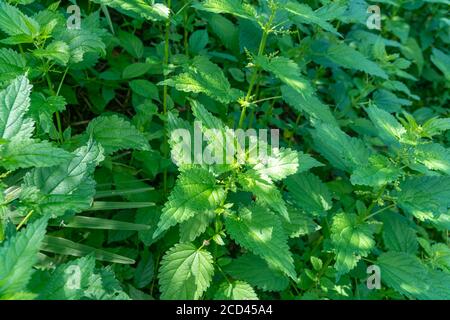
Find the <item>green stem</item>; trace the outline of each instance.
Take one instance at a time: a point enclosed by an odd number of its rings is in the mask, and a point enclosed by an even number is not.
[[[397,204],[392,204],[388,206],[380,209],[381,210],[378,210],[364,218],[364,220],[367,220],[385,211],[395,207],[396,205]]]
[[[34,210],[31,210],[22,220],[18,225],[16,228],[17,231],[26,223],[34,212]]]
[[[257,80],[259,76],[259,68],[255,67],[251,78],[250,83],[244,102],[241,113],[238,127],[242,129],[246,114],[246,110],[249,104],[253,91],[253,89],[256,84]],[[263,33],[259,47],[257,56],[260,57],[264,54],[264,51],[266,47],[268,36],[271,30],[271,26],[275,17],[276,9],[273,8],[271,15],[268,22],[263,29]]]
[[[166,71],[165,68],[169,67],[168,66],[170,53],[170,44],[169,40],[170,32],[170,17],[166,20],[165,30],[165,34],[164,57],[164,72]],[[163,93],[163,114],[166,118],[167,115],[168,93],[168,86],[164,84]],[[168,143],[166,131],[164,135],[163,151],[165,160],[168,156]],[[167,178],[168,172],[166,167],[163,173],[163,189],[164,193],[167,193]],[[170,10],[171,6],[171,0],[167,0],[167,6]],[[167,76],[164,74],[164,79]],[[167,118],[165,121],[167,122]]]
[[[56,111],[55,114],[57,125],[58,132],[59,136],[60,143],[63,143],[64,139],[63,136],[61,120],[60,115],[58,111]],[[46,78],[48,86],[50,91],[53,96],[57,96],[57,93],[54,91],[52,82],[48,72],[46,74]]]

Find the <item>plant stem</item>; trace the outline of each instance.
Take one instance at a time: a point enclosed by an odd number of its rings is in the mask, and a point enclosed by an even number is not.
[[[165,30],[165,34],[164,57],[164,63],[163,67],[164,77],[166,79],[165,69],[168,67],[170,51],[170,44],[169,40],[170,32],[170,17],[166,20]],[[168,86],[164,84],[163,91],[163,114],[166,118],[167,115],[168,93]],[[168,156],[168,147],[167,134],[168,133],[164,132],[163,152],[165,160]],[[167,193],[167,178],[168,172],[166,167],[163,173],[163,189],[164,193]],[[171,5],[171,0],[167,0],[167,6],[170,11]],[[167,119],[165,119],[166,123],[167,125]]]
[[[59,136],[60,143],[63,143],[64,140],[63,135],[61,120],[60,115],[58,111],[56,111],[55,114]],[[48,71],[46,74],[46,78],[48,86],[50,91],[53,96],[57,96],[58,94],[54,91],[50,76],[49,75]],[[61,87],[62,83],[62,81],[60,84]],[[65,75],[65,73],[63,77],[64,79]],[[59,89],[58,87],[58,93],[59,91],[60,87]]]
[[[396,204],[392,204],[388,206],[380,209],[381,210],[378,210],[368,216],[363,219],[366,220],[367,220],[373,217],[378,214],[390,209],[396,206]]]
[[[254,68],[249,87],[245,98],[240,117],[238,128],[242,128],[246,115],[246,110],[249,104],[253,91],[253,89],[256,84],[260,71],[258,67]],[[259,47],[257,56],[260,57],[264,54],[264,49],[265,51],[268,36],[271,30],[271,26],[275,17],[276,10],[277,9],[273,8],[269,20],[263,29],[263,33]]]
[[[16,228],[17,231],[25,224],[34,212],[34,210],[31,210],[22,220],[18,225]]]

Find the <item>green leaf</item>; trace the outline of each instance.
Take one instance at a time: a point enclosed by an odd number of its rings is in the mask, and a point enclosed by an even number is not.
[[[437,48],[433,48],[432,50],[432,54],[430,58],[431,60],[438,68],[444,75],[447,81],[450,81],[450,55],[445,53]]]
[[[198,168],[194,168],[189,170],[182,172],[177,181],[176,185],[164,207],[157,229],[153,237],[155,238],[170,227],[187,220],[202,212],[216,209],[224,200],[226,195],[222,186],[216,184],[214,176],[206,170]]]
[[[13,79],[22,74],[26,72],[26,61],[22,55],[11,49],[5,48],[0,48],[0,81],[8,81]]]
[[[70,153],[62,149],[54,147],[50,142],[46,141],[40,142],[30,139],[19,140],[13,138],[13,140],[5,145],[0,147],[0,157],[2,160],[2,166],[9,170],[14,170],[18,168],[38,167],[49,167],[57,165],[71,159],[72,157]]]
[[[450,207],[450,177],[432,176],[426,177],[407,177],[399,186],[400,191],[397,192],[398,199],[397,201],[400,208],[406,212],[422,220],[428,218],[438,217],[441,214],[447,214]]]
[[[291,253],[287,244],[288,238],[283,229],[279,218],[264,207],[258,205],[254,205],[250,207],[241,208],[239,215],[234,214],[226,216],[225,222],[227,233],[240,245],[266,260],[269,265],[274,268],[283,272],[293,279],[296,279],[296,274]]]
[[[122,77],[124,79],[130,79],[142,76],[146,74],[151,68],[151,65],[147,63],[135,63],[127,65],[123,70]]]
[[[250,192],[256,196],[256,202],[268,206],[283,216],[287,217],[287,212],[286,205],[283,199],[282,195],[276,186],[270,178],[266,176],[261,176],[256,170],[250,169],[245,172],[241,173],[238,177],[238,181],[244,191]]]
[[[42,285],[38,287],[38,299],[43,300],[80,300],[84,295],[84,290],[89,286],[91,274],[94,272],[95,260],[93,256],[87,256],[58,266],[54,271],[47,275],[41,275],[41,281]]]
[[[383,238],[386,248],[390,251],[404,252],[405,253],[415,255],[418,249],[418,242],[417,238],[416,233],[405,218],[401,215],[397,213],[392,212],[388,212],[381,215],[381,218],[383,222]]]
[[[37,256],[46,231],[47,223],[47,218],[42,218],[32,223],[15,235],[3,242],[0,248],[0,297],[15,294],[24,291],[33,272],[33,266],[37,260]]]
[[[32,86],[30,84],[26,76],[19,76],[5,89],[0,92],[0,137],[4,139],[11,139],[15,137],[29,137],[33,130],[33,122],[24,117],[30,106],[30,94]]]
[[[130,300],[130,298],[123,290],[119,281],[115,277],[110,267],[105,267],[107,268],[103,268],[91,275],[89,282],[90,282],[89,286],[84,292],[84,296],[89,299],[94,300]]]
[[[290,238],[296,238],[301,236],[310,234],[321,229],[321,226],[315,223],[313,219],[305,212],[294,206],[288,205],[288,219],[282,216],[282,224],[284,229]]]
[[[153,255],[147,251],[143,251],[142,258],[139,262],[136,268],[136,270],[134,276],[134,285],[138,288],[143,288],[149,284],[153,278],[154,274],[154,262]]]
[[[110,154],[120,150],[126,149],[151,150],[148,141],[142,132],[138,131],[130,122],[116,115],[111,115],[109,116],[101,116],[94,119],[90,122],[86,132],[90,136],[94,138],[97,142],[101,144],[107,154]]]
[[[385,111],[373,105],[366,109],[366,111],[374,125],[377,129],[380,136],[385,142],[390,143],[397,143],[402,140],[402,137],[406,134],[406,130],[392,115]]]
[[[93,172],[96,166],[104,159],[103,150],[98,144],[90,140],[87,145],[76,149],[73,153],[73,158],[56,167],[42,168],[36,168],[25,175],[23,186],[25,188],[36,188],[42,198],[39,202],[39,207],[43,212],[56,216],[61,216],[68,210],[79,212],[88,208],[91,206],[95,192],[95,182],[92,177]]]
[[[67,65],[70,59],[70,49],[67,43],[60,41],[53,41],[47,46],[43,49],[37,49],[33,51],[33,55],[39,58],[46,58],[54,61],[59,64],[64,66]]]
[[[331,240],[336,257],[336,261],[334,266],[337,272],[337,276],[339,276],[347,273],[356,267],[357,263],[361,258],[367,256],[375,246],[375,242],[373,238],[374,229],[372,225],[366,222],[361,221],[355,214],[341,213],[334,216],[331,228]]]
[[[131,14],[132,17],[140,17],[149,20],[157,21],[160,20],[165,20],[169,18],[170,10],[168,7],[163,4],[159,3],[154,3],[150,4],[142,0],[93,0],[93,2],[111,7],[111,8],[118,9],[127,13]]]
[[[433,170],[440,171],[450,176],[450,150],[444,147],[439,144],[434,143],[430,143],[426,144],[417,145],[414,151],[415,153],[415,160],[420,163],[424,165],[427,169]]]
[[[383,78],[384,79],[388,79],[388,76],[385,71],[378,66],[375,62],[371,61],[358,51],[349,46],[342,42],[330,44],[325,52],[321,52],[320,54],[331,60],[333,62],[345,68],[352,69],[365,72],[371,75]]]
[[[365,143],[361,140],[357,138],[351,137],[345,133],[338,127],[333,126],[326,124],[316,125],[316,129],[312,131],[312,134],[316,148],[335,168],[351,172],[358,167],[366,165],[370,154],[366,147]]]
[[[355,185],[363,185],[375,187],[380,187],[396,180],[401,176],[402,170],[393,163],[387,158],[381,155],[377,154],[369,157],[367,165],[357,167],[353,172],[351,176],[351,183]]]
[[[397,252],[387,252],[389,253],[384,253],[378,258],[377,263],[381,271],[381,281],[398,292],[405,295],[410,298],[418,297],[426,293],[429,289],[428,276],[428,271],[417,257],[405,253]]]
[[[209,211],[207,212],[202,212],[198,213],[194,216],[180,225],[180,242],[191,242],[195,240],[199,236],[204,233],[214,218],[215,216],[214,212]]]
[[[290,18],[293,22],[301,24],[315,24],[325,30],[337,35],[340,35],[335,28],[329,23],[319,15],[311,9],[308,5],[304,4],[297,3],[290,0],[287,4],[281,6],[281,9],[285,10],[290,13]]]
[[[40,27],[38,23],[33,19],[29,17],[24,14],[18,9],[2,1],[0,3],[0,29],[8,35],[11,36],[27,36],[28,42],[32,42],[32,39],[38,35]]]
[[[330,193],[326,185],[316,176],[310,173],[300,173],[302,174],[297,174],[286,179],[286,185],[289,191],[289,193],[296,202],[297,205],[309,214],[321,215],[332,208],[332,201]]]
[[[314,95],[304,91],[299,92],[299,91],[287,85],[283,85],[281,89],[283,100],[291,106],[298,112],[305,112],[314,121],[322,121],[322,122],[337,126],[337,122],[329,107],[327,105],[323,104],[321,100]]]
[[[199,3],[194,4],[193,7],[197,9],[215,13],[229,14],[245,19],[256,21],[256,10],[251,6],[240,0],[206,0]]]
[[[220,68],[204,56],[196,56],[193,60],[191,65],[187,68],[187,72],[179,74],[169,79],[159,83],[161,85],[167,85],[175,88],[180,91],[198,93],[203,93],[216,100],[223,103],[229,103],[237,100],[242,95],[240,91],[231,88],[230,84]]]
[[[264,291],[281,291],[287,288],[289,284],[289,279],[284,274],[279,271],[269,267],[265,261],[259,257],[252,254],[246,254],[234,260],[223,268],[226,273],[230,274],[233,278],[245,281],[254,286]]]
[[[260,176],[267,177],[273,181],[278,181],[282,180],[291,175],[297,173],[299,166],[299,154],[291,149],[284,149],[278,150],[272,149],[273,154],[265,157],[264,161],[257,163],[253,168]]]
[[[195,300],[199,299],[210,285],[214,271],[212,255],[206,250],[197,248],[192,244],[185,243],[176,245],[169,250],[162,259],[159,271],[159,281],[161,288],[161,299],[166,300]]]
[[[222,283],[216,292],[214,296],[214,300],[258,300],[258,296],[252,287],[247,282],[243,281],[234,281],[230,283],[226,282]]]

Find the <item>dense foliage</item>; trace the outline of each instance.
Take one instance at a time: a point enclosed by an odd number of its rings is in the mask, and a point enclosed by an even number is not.
[[[313,0],[305,1],[175,0],[156,3],[150,0],[109,0],[77,1],[81,20],[78,28],[75,1],[0,0],[0,299],[450,299],[450,133],[449,103],[450,93],[450,25],[448,0]],[[231,144],[244,149],[254,140],[238,143],[235,129],[279,129],[279,149],[258,137],[257,148],[270,150],[263,160],[247,149],[242,157],[233,156],[223,163],[186,162],[186,155],[173,133],[182,128],[189,134],[197,131],[200,122],[206,150],[217,156]],[[367,7],[378,4],[382,15],[380,30],[372,29],[374,16]],[[367,278],[380,269],[381,288],[368,287]]]

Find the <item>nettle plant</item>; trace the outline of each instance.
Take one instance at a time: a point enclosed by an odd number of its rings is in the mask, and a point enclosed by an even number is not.
[[[450,252],[448,231],[450,224],[450,167],[448,102],[450,83],[448,1],[399,1],[313,0],[309,1],[169,0],[165,2],[106,0],[68,2],[0,0],[0,299],[450,299]],[[381,7],[381,30],[368,30],[368,19],[373,19],[373,3]],[[259,133],[272,132],[270,140]]]

